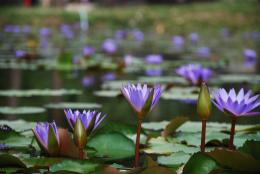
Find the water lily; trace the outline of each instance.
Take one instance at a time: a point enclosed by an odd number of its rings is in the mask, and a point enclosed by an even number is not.
[[[150,54],[152,55],[147,55],[145,58],[146,63],[151,64],[161,64],[163,61],[163,57],[161,55],[155,54]]]
[[[111,81],[116,79],[116,74],[112,72],[108,72],[110,73],[106,73],[101,76],[101,80],[104,81]]]
[[[89,76],[87,75],[83,77],[82,80],[82,85],[85,87],[89,87],[93,85],[94,85],[95,81],[95,80],[94,76]]]
[[[102,47],[103,51],[104,51],[109,54],[112,54],[116,52],[117,50],[117,46],[116,42],[112,39],[107,39],[103,42]]]
[[[72,39],[74,36],[74,32],[72,31],[70,26],[66,24],[62,24],[64,25],[61,25],[60,30],[63,34],[65,38],[70,39]]]
[[[229,92],[222,88],[219,89],[213,92],[213,102],[218,109],[223,112],[231,116],[231,121],[232,119],[231,125],[231,129],[229,147],[230,149],[234,149],[233,138],[234,140],[235,128],[235,124],[238,117],[247,116],[251,116],[260,115],[260,112],[250,112],[254,109],[257,108],[260,104],[259,94],[254,96],[253,97],[251,89],[246,94],[243,88],[236,94],[235,90],[231,89]]]
[[[201,140],[201,152],[204,152],[205,150],[205,144],[206,128],[206,124],[209,116],[211,112],[211,100],[208,87],[207,87],[206,83],[203,82],[201,86],[197,103],[197,112],[200,118],[202,123]]]
[[[211,70],[207,68],[203,68],[201,65],[197,64],[186,64],[176,69],[176,73],[184,78],[193,85],[200,85],[202,81],[207,82],[209,82],[208,81],[212,75],[213,74],[212,70]]]
[[[107,115],[102,116],[102,113],[94,110],[93,111],[89,110],[88,111],[84,110],[81,112],[78,110],[74,111],[74,112],[70,109],[64,109],[65,114],[68,122],[73,131],[78,117],[81,120],[84,126],[85,132],[86,130],[87,135],[90,135],[93,131],[97,129],[98,125],[99,126],[106,116]]]
[[[143,32],[137,29],[133,29],[135,30],[131,31],[131,34],[135,40],[136,41],[140,42],[144,40],[144,36]]]
[[[194,32],[193,32],[189,34],[189,38],[192,43],[197,43],[199,41],[199,37],[198,33]]]
[[[45,122],[37,123],[36,127],[32,129],[32,130],[39,145],[44,152],[51,156],[54,156],[59,154],[60,143],[59,139],[59,135],[57,127],[54,121],[51,123]]]
[[[93,55],[95,53],[95,49],[93,47],[86,45],[88,46],[83,47],[82,52],[85,57],[89,57]]]
[[[209,58],[211,54],[211,52],[210,48],[206,47],[199,47],[196,51],[197,56],[203,58]]]
[[[182,49],[184,45],[184,40],[182,36],[180,36],[176,35],[178,36],[173,36],[172,41],[174,48],[178,49]]]
[[[256,64],[257,58],[257,54],[255,50],[251,49],[247,49],[249,48],[245,49],[244,49],[243,53],[245,61],[244,60],[244,65],[247,67],[252,67]]]
[[[130,84],[126,85],[121,88],[121,91],[124,96],[130,104],[132,107],[137,113],[138,121],[137,125],[136,136],[135,157],[134,166],[137,167],[139,166],[139,153],[140,135],[142,120],[146,114],[150,112],[154,108],[158,101],[160,97],[162,92],[161,87],[157,85],[153,85],[152,87],[148,87],[147,84],[141,85],[140,83],[136,85],[132,84]]]
[[[153,68],[151,69],[147,69],[145,70],[145,74],[148,76],[161,76],[163,71],[162,70],[161,68]]]
[[[19,58],[23,58],[27,55],[26,51],[22,50],[16,50],[15,55],[15,57],[19,59]]]
[[[131,55],[128,54],[123,57],[125,66],[128,66],[132,65],[134,57]]]

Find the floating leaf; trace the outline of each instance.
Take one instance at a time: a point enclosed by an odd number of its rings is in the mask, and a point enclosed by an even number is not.
[[[35,127],[36,125],[36,123],[34,122],[30,122],[22,120],[9,120],[11,121],[5,120],[0,120],[0,125],[7,125],[13,129],[17,131],[20,131],[29,130]]]
[[[18,158],[10,154],[0,154],[0,167],[13,167],[22,168],[26,168],[26,165]]]
[[[127,138],[127,137],[120,133],[116,132],[113,133],[97,134],[89,140],[88,145],[87,143],[88,146],[93,148],[96,149],[97,153],[97,156],[104,157],[111,159],[119,159],[123,158],[132,157],[134,154],[134,145],[133,141]]]
[[[213,159],[205,154],[201,153],[196,153],[191,157],[184,167],[183,172],[182,174],[208,174],[215,169],[219,167],[218,166],[214,159]]]
[[[142,123],[142,128],[151,130],[155,130],[155,131],[159,130],[163,130],[166,126],[168,123],[169,125],[169,121],[162,121],[160,122],[146,122]]]
[[[178,165],[186,163],[189,159],[191,155],[187,153],[181,152],[176,152],[178,153],[174,153],[168,156],[159,156],[157,160],[158,163],[164,165],[170,166],[174,165]]]
[[[116,97],[120,95],[121,93],[119,90],[115,91],[107,90],[103,90],[101,91],[95,91],[94,94],[95,96],[102,97]]]
[[[23,107],[9,107],[5,106],[7,107],[0,107],[0,113],[3,114],[16,114],[14,115],[19,114],[37,114],[42,113],[46,111],[44,108],[38,107],[31,107],[27,106]]]
[[[242,147],[238,149],[240,150],[239,151],[250,154],[251,155],[255,158],[255,159],[260,160],[260,141],[254,141],[250,140],[252,141],[246,141]]]
[[[70,103],[66,102],[62,103],[51,103],[44,106],[50,109],[62,109],[66,108],[75,109],[94,109],[101,108],[101,105],[96,103]]]
[[[177,128],[178,128],[187,121],[189,120],[188,117],[176,117],[172,119],[168,125],[167,123],[167,125],[162,133],[163,136],[165,137],[171,134],[177,130]]]

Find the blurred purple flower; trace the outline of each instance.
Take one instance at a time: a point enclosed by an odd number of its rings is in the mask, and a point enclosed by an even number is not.
[[[176,69],[176,73],[184,78],[192,84],[195,85],[200,85],[202,81],[207,82],[209,80],[213,73],[210,69],[206,68],[203,68],[201,65],[197,64],[186,64],[188,65],[184,65]]]
[[[65,38],[70,39],[71,39],[75,36],[74,35],[73,31],[72,31],[70,26],[65,24],[63,24],[62,26],[61,24],[60,30],[63,34]]]
[[[163,59],[161,55],[153,54],[149,55],[148,54],[145,58],[146,63],[151,64],[161,64],[163,61]]]
[[[72,59],[72,64],[77,65],[75,64],[80,64],[81,63],[81,59],[80,56],[74,56]]]
[[[203,58],[209,58],[211,54],[211,50],[207,47],[199,47],[196,51],[197,56]]]
[[[197,43],[199,40],[199,35],[195,32],[193,32],[189,34],[189,38],[192,43]]]
[[[162,69],[158,68],[154,69],[155,68],[151,69],[147,69],[145,70],[145,74],[149,76],[161,76],[162,74]]]
[[[161,87],[158,85],[154,85],[151,88],[146,85],[148,84],[141,85],[139,82],[137,85],[131,84],[126,85],[121,88],[121,91],[124,96],[135,111],[139,114],[145,114],[149,112],[154,108],[158,101],[161,95],[162,91]],[[145,108],[145,105],[147,105],[147,100],[149,103],[148,99],[151,94],[152,90],[153,92],[153,96],[151,96],[152,98],[149,108]]]
[[[20,50],[16,50],[15,55],[15,57],[19,59],[20,58],[24,58],[26,55],[27,54],[26,51]]]
[[[85,57],[89,57],[93,55],[95,53],[95,49],[93,47],[86,45],[88,46],[83,47],[82,52]]]
[[[252,116],[259,115],[260,113],[260,112],[252,112],[250,111],[256,108],[260,105],[260,102],[259,95],[252,96],[252,91],[250,90],[246,93],[244,93],[244,89],[243,88],[236,94],[235,89],[231,89],[228,93],[225,89],[221,88],[213,92],[213,102],[218,109],[232,116],[238,117],[243,116]]]
[[[134,30],[133,29],[131,33],[133,37],[136,41],[140,42],[144,40],[144,36],[143,32],[137,29]]]
[[[104,81],[111,81],[116,79],[116,74],[112,72],[108,73],[107,73],[101,76],[101,80]]]
[[[54,149],[49,149],[48,144],[50,139],[49,135],[49,129],[52,129],[53,132],[56,140],[57,146],[59,146],[59,136],[57,127],[55,122],[54,121],[51,123],[45,122],[37,123],[36,127],[32,129],[33,132],[39,145],[42,149],[48,153],[53,153],[57,154],[57,150],[56,149],[60,148],[58,147],[51,147]],[[51,151],[55,150],[54,151],[54,152]]]
[[[31,30],[30,26],[26,25],[24,25],[21,30],[22,30],[23,33],[30,33],[31,31]]]
[[[88,87],[92,86],[95,82],[95,78],[92,76],[84,76],[82,79],[82,84],[84,87]]]
[[[220,35],[225,39],[226,39],[230,36],[230,32],[228,28],[222,28],[220,31]]]
[[[115,33],[115,39],[120,40],[125,39],[127,36],[127,32],[124,30],[117,30]]]
[[[256,31],[253,31],[251,34],[253,40],[255,41],[259,41],[260,39],[260,33]]]
[[[47,37],[51,34],[51,30],[49,28],[43,27],[45,28],[41,28],[39,32],[41,37]]]
[[[184,45],[184,40],[182,36],[181,36],[175,35],[177,36],[173,36],[172,41],[174,48],[178,49],[182,49]]]
[[[131,55],[125,55],[124,58],[124,62],[126,66],[130,66],[133,62],[133,56]]]
[[[116,52],[117,50],[117,46],[116,42],[112,39],[106,39],[103,43],[102,45],[102,49],[107,53],[112,54]]]
[[[97,128],[106,117],[106,115],[102,116],[101,114],[103,113],[99,112],[98,112],[94,110],[93,111],[89,110],[88,111],[84,110],[81,112],[78,110],[74,111],[74,112],[70,109],[64,109],[65,114],[68,122],[71,128],[74,129],[74,126],[76,122],[77,118],[79,118],[82,122],[87,133],[89,135]]]
[[[244,64],[246,67],[251,67],[255,66],[257,59],[257,55],[256,51],[247,48],[246,50],[245,48],[243,53],[245,61]]]

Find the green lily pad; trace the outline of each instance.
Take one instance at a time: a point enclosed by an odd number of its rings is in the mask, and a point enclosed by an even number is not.
[[[27,106],[21,107],[10,107],[6,106],[4,107],[0,107],[0,113],[3,114],[16,114],[14,115],[19,114],[37,114],[42,113],[46,111],[44,108],[38,107],[31,107]]]
[[[187,117],[176,117],[172,119],[169,124],[168,123],[164,130],[162,134],[163,134],[164,137],[168,136],[174,132],[183,124],[189,120],[189,118]]]
[[[112,132],[114,133],[109,132],[111,133],[99,134],[97,134],[90,139],[87,145],[97,150],[97,156],[106,158],[111,159],[120,159],[124,158],[131,157],[134,155],[134,145],[133,141],[128,138],[122,134],[117,132]]]
[[[255,159],[260,160],[260,141],[255,141],[249,140],[251,141],[246,141],[241,148],[237,149],[242,152],[247,153],[253,156]]]
[[[4,153],[5,154],[0,154],[0,167],[13,167],[22,168],[26,168],[26,165],[17,157],[10,154]]]
[[[148,143],[149,143],[148,145],[149,147],[145,149],[144,148],[144,152],[148,153],[149,154],[169,154],[177,152],[194,153],[199,151],[199,148],[195,147],[193,147],[177,143],[173,140],[171,139],[167,141],[162,137],[158,137],[156,138],[151,138]]]
[[[159,77],[152,77],[142,76],[144,77],[139,77],[138,79],[140,82],[153,83],[167,84],[171,83],[178,84],[188,84],[186,80],[180,77],[167,76]]]
[[[152,130],[158,131],[159,130],[163,130],[169,123],[169,121],[163,121],[159,122],[146,122],[142,123],[142,128]]]
[[[221,75],[216,79],[217,81],[215,82],[222,83],[242,83],[244,82],[253,84],[252,83],[258,84],[260,81],[260,75],[254,74],[255,75],[241,74],[224,74],[226,75]]]
[[[117,91],[121,89],[123,85],[129,84],[130,82],[130,84],[134,83],[138,83],[134,81],[122,80],[115,80],[113,81],[107,81],[102,84],[102,89],[111,90],[115,90]]]
[[[66,108],[75,109],[95,109],[103,107],[99,104],[95,103],[78,103],[74,102],[76,103],[62,102],[64,103],[51,103],[44,106],[50,109],[62,109]]]
[[[75,173],[90,174],[96,171],[97,171],[98,168],[102,166],[101,165],[97,163],[92,162],[88,160],[81,161],[75,160],[64,160],[65,161],[61,161],[63,162],[51,166],[50,169],[51,172],[62,172]]]
[[[159,156],[157,160],[158,163],[164,165],[170,166],[184,164],[188,161],[191,155],[187,153],[181,152],[176,152],[178,153],[174,153],[168,156]]]
[[[101,91],[95,91],[94,94],[95,96],[102,97],[116,97],[120,95],[121,94],[120,90],[103,90]]]
[[[55,96],[72,95],[79,95],[83,93],[79,90],[73,89],[30,89],[28,90],[0,90],[0,96],[11,97],[24,97],[41,96]]]
[[[0,125],[7,125],[13,129],[19,132],[20,131],[28,130],[33,128],[37,125],[36,124],[35,122],[30,122],[22,120],[10,120],[12,121],[4,120],[0,120]]]

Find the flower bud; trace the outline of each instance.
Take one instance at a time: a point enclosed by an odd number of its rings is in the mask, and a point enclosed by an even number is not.
[[[197,104],[197,112],[201,120],[207,120],[210,114],[211,110],[211,101],[209,91],[207,86],[205,82],[203,82],[201,86],[198,99]]]
[[[49,125],[48,136],[48,152],[51,156],[55,156],[59,154],[59,143],[55,134],[54,129],[53,129],[51,124]]]
[[[77,118],[76,123],[74,127],[74,141],[77,146],[81,149],[83,149],[85,147],[87,140],[87,136],[84,126],[82,122],[79,118]]]
[[[145,116],[151,109],[151,108],[153,100],[154,92],[154,88],[152,88],[149,94],[147,99],[144,104],[141,111],[142,114],[139,114],[142,118],[138,118],[140,119],[144,118],[142,117]]]

